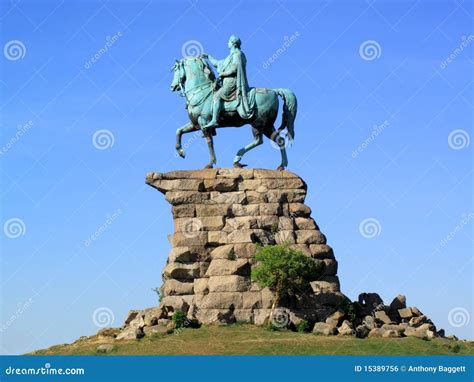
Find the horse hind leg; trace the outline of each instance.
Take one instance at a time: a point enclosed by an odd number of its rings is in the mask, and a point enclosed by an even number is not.
[[[284,138],[280,136],[279,132],[272,126],[270,129],[265,129],[264,131],[264,135],[275,143],[273,145],[280,149],[281,158],[281,162],[280,166],[278,166],[277,170],[281,171],[285,169],[288,165],[288,161],[286,151],[286,142]]]
[[[262,132],[256,128],[252,126],[252,131],[254,136],[254,140],[249,144],[239,150],[236,155],[233,163],[234,167],[239,168],[245,167],[246,165],[239,162],[244,154],[254,148],[263,143]]]

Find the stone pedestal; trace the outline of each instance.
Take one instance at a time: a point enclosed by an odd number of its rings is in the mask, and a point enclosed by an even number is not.
[[[172,247],[163,275],[161,307],[170,312],[180,310],[204,323],[245,321],[257,324],[264,324],[269,316],[273,296],[270,290],[261,288],[250,280],[250,276],[256,244],[275,244],[287,242],[304,253],[320,261],[323,267],[323,276],[311,282],[311,289],[303,291],[289,301],[282,301],[281,305],[285,306],[294,318],[322,321],[336,309],[346,298],[340,292],[336,261],[332,249],[326,243],[326,238],[312,218],[310,208],[304,204],[307,186],[303,180],[292,172],[254,169],[209,169],[193,171],[177,171],[166,173],[149,173],[145,182],[165,195],[167,201],[171,204],[174,223],[174,233],[169,237]]]

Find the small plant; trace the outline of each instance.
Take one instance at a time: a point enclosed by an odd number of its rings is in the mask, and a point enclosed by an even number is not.
[[[452,352],[455,353],[459,353],[461,349],[461,346],[458,344],[453,345],[455,346],[451,346],[449,347]]]
[[[187,314],[182,311],[178,310],[173,313],[172,320],[174,324],[176,329],[184,328],[188,326],[189,326],[189,321],[187,318]]]
[[[228,254],[227,257],[228,260],[232,260],[232,261],[237,259],[237,257],[233,248],[232,248]]]
[[[159,304],[162,298],[162,294],[160,288],[156,287],[151,289],[153,290],[151,291],[153,291],[157,294],[158,298],[158,302]]]
[[[270,228],[270,232],[273,234],[275,234],[279,231],[279,227],[278,223],[273,223],[275,224],[272,224]]]
[[[251,278],[262,287],[269,287],[274,293],[274,297],[272,305],[271,316],[272,318],[275,309],[279,303],[280,299],[290,294],[294,294],[312,280],[316,279],[320,276],[321,270],[321,266],[312,258],[307,256],[300,251],[293,249],[287,244],[259,246],[258,245],[254,259],[259,263],[251,270]]]
[[[310,328],[310,323],[306,320],[301,320],[296,326],[297,331],[301,333],[306,332],[308,332]]]

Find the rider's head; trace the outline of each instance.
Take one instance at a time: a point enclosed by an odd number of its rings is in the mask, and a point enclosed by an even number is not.
[[[231,35],[228,42],[228,47],[230,48],[235,47],[240,48],[241,44],[241,42],[240,38],[235,35]]]

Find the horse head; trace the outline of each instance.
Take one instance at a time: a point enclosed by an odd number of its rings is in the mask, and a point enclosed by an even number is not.
[[[184,92],[186,88],[192,88],[208,82],[215,82],[215,76],[213,71],[205,60],[200,57],[188,57],[180,60],[176,60],[175,64],[171,70],[174,74],[172,83],[170,87],[171,91],[173,92],[177,91]]]

